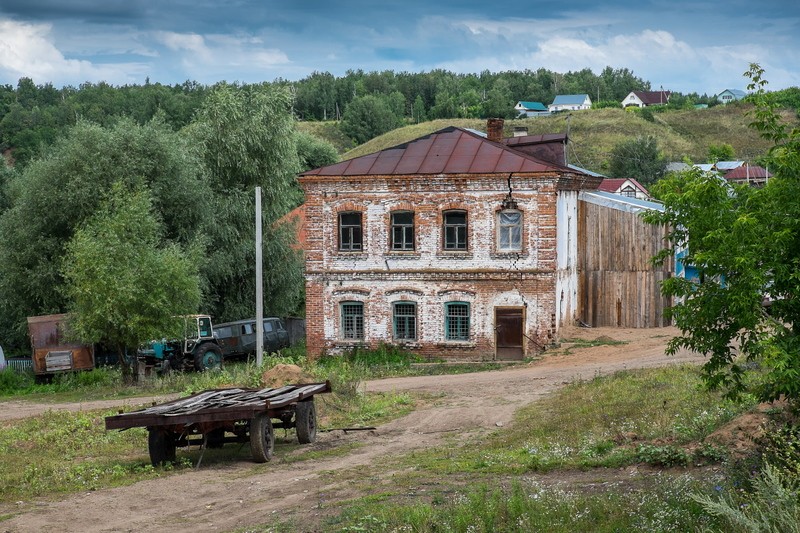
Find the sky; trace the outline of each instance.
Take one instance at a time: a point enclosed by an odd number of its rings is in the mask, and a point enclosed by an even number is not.
[[[51,83],[58,87],[104,81],[112,85],[143,84],[147,80],[170,85],[190,80],[209,85],[219,81],[250,83],[279,79],[299,80],[316,71],[342,76],[347,70],[423,72],[438,69],[468,73],[546,68],[559,73],[587,68],[599,74],[606,66],[629,69],[658,89],[714,95],[725,89],[747,89],[743,74],[754,61],[765,68],[770,90],[800,85],[800,0],[729,0],[723,2],[672,0],[586,0],[510,2],[462,0],[350,0],[0,0],[0,83],[15,86],[20,77],[28,77],[38,84]]]

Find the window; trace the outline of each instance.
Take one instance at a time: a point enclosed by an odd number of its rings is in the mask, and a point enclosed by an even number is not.
[[[274,325],[272,321],[264,321],[263,324],[263,328],[265,333],[272,333],[274,329]]]
[[[467,212],[460,210],[453,210],[444,212],[444,250],[467,250]]]
[[[498,249],[501,251],[521,251],[522,247],[522,212],[514,210],[503,210],[498,213]]]
[[[470,320],[470,307],[468,303],[459,302],[445,303],[445,338],[448,340],[457,340],[464,341],[469,340]]]
[[[621,192],[623,196],[628,197],[634,198],[636,196],[636,192],[634,188],[630,186],[625,186],[627,187],[623,188]]]
[[[344,251],[358,251],[362,250],[363,241],[362,222],[362,214],[359,212],[343,212],[339,214],[339,250]]]
[[[400,211],[391,213],[391,246],[392,250],[414,250],[414,213],[410,211]]]
[[[241,332],[243,335],[247,335],[255,333],[254,332],[254,324],[248,323],[241,325]]]
[[[412,302],[402,302],[400,303],[395,303],[393,307],[394,339],[399,340],[410,341],[416,339],[417,335],[416,328],[416,304]]]
[[[364,340],[364,322],[363,303],[357,302],[346,302],[341,304],[341,320],[342,338],[346,340]]]

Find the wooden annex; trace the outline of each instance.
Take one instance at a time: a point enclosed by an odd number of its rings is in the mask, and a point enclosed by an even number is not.
[[[673,259],[660,266],[653,266],[650,259],[663,248],[666,231],[664,227],[649,225],[641,219],[640,213],[648,209],[658,209],[661,205],[596,191],[583,191],[579,197],[578,221],[579,261],[579,309],[581,322],[593,326],[609,326],[635,328],[660,327],[670,325],[664,311],[672,302],[660,294],[660,282],[672,276],[674,271]]]

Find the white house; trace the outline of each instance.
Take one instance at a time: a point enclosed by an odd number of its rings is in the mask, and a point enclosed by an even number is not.
[[[668,104],[671,93],[670,91],[659,90],[661,91],[632,91],[625,97],[621,103],[623,108],[634,107],[642,108],[654,105]]]
[[[550,114],[547,107],[540,102],[518,101],[514,108],[518,113],[518,117],[530,117],[541,116]]]
[[[555,112],[569,110],[577,110],[590,109],[592,104],[590,97],[586,94],[578,94],[574,95],[557,95],[552,103],[548,107],[549,112]]]
[[[726,104],[734,101],[743,99],[747,95],[744,91],[736,89],[726,89],[715,96],[720,103]]]
[[[635,198],[641,200],[650,200],[650,196],[646,188],[633,178],[626,179],[610,178],[605,178],[600,184],[597,190],[616,194],[630,198]]]

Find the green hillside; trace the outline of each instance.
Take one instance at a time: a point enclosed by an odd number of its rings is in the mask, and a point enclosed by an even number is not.
[[[732,145],[737,158],[751,160],[766,153],[771,143],[760,138],[757,132],[747,126],[751,120],[746,114],[753,107],[748,104],[737,104],[704,109],[672,110],[652,114],[652,121],[647,120],[639,113],[616,109],[589,110],[543,117],[505,120],[505,136],[513,135],[515,127],[527,127],[529,134],[558,133],[569,131],[571,142],[569,157],[570,162],[598,172],[608,171],[608,157],[612,148],[621,141],[632,138],[651,135],[657,138],[659,147],[669,161],[678,161],[686,157],[697,163],[706,161],[709,146],[725,143]],[[343,159],[349,159],[377,151],[412,140],[451,125],[485,131],[487,122],[481,119],[442,119],[403,127],[375,138],[343,154]],[[798,124],[796,113],[787,110],[782,114],[787,121]]]

